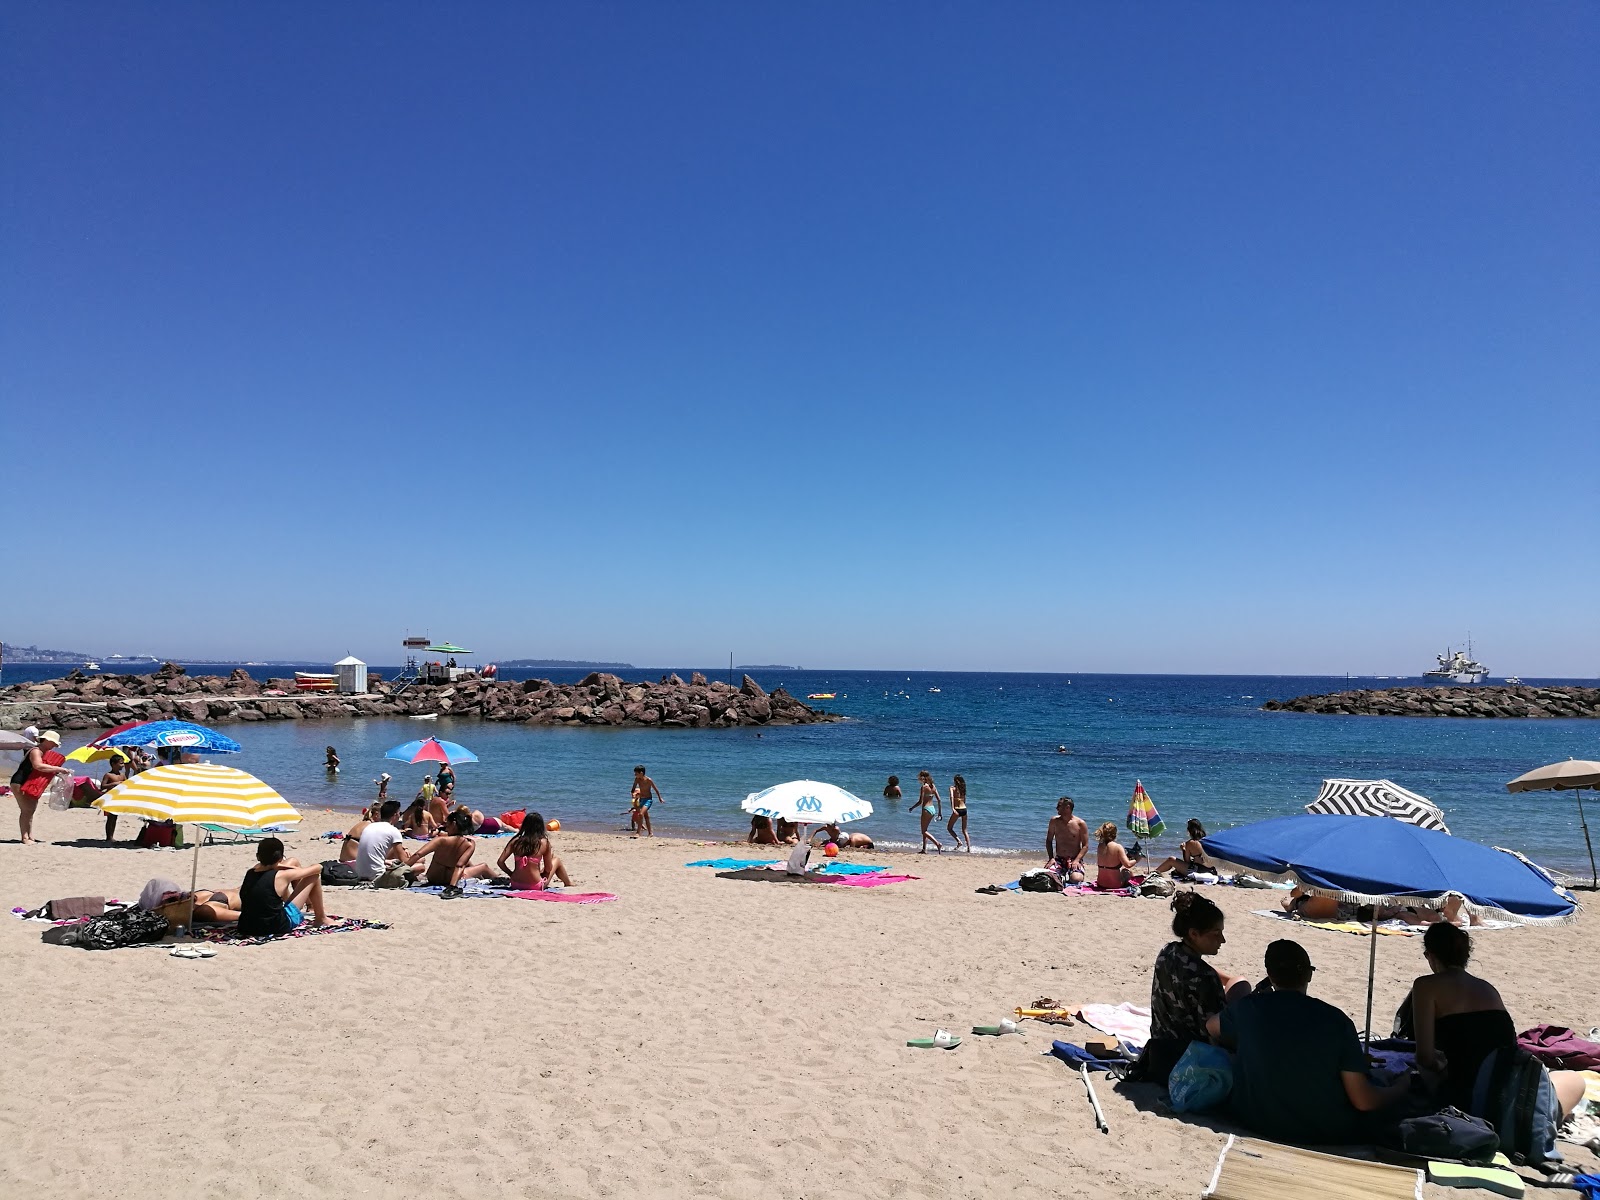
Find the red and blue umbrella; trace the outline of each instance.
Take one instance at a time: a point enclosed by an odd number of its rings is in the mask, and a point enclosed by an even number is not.
[[[412,741],[396,747],[386,753],[385,758],[415,764],[433,762],[452,765],[478,761],[478,757],[464,747],[456,743],[435,738],[430,738]]]

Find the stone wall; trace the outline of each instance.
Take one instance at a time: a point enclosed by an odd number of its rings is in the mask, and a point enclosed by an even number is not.
[[[842,720],[839,716],[809,707],[780,688],[768,694],[747,674],[738,688],[694,674],[687,683],[674,673],[654,683],[628,683],[617,676],[596,672],[575,684],[556,684],[544,679],[522,681],[471,679],[448,685],[415,685],[396,696],[392,685],[369,675],[370,693],[362,695],[295,692],[292,678],[257,682],[241,669],[228,676],[189,676],[181,666],[169,662],[150,675],[85,675],[75,670],[66,679],[0,688],[0,724],[16,729],[29,724],[68,730],[107,728],[129,721],[174,718],[211,725],[269,720],[326,720],[374,716],[401,717],[438,713],[494,721],[539,724],[696,728],[806,724]]]
[[[1351,715],[1486,718],[1600,718],[1600,688],[1571,687],[1493,686],[1476,685],[1472,686],[1406,687],[1358,690],[1300,697],[1285,701],[1269,700],[1261,706],[1265,710]]]

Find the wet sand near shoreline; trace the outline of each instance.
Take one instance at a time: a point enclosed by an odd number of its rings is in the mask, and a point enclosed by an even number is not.
[[[856,854],[923,878],[884,888],[809,887],[724,880],[683,864],[704,857],[778,858],[780,848],[565,832],[554,837],[579,890],[615,892],[617,902],[592,906],[328,889],[331,912],[392,923],[392,928],[219,948],[216,958],[189,962],[152,947],[100,953],[41,944],[42,925],[0,920],[0,999],[11,1019],[8,1053],[0,1061],[0,1192],[35,1197],[432,1196],[980,1197],[1037,1188],[1089,1197],[1197,1197],[1209,1178],[1228,1125],[1171,1117],[1152,1090],[1096,1081],[1111,1133],[1098,1134],[1078,1077],[1043,1052],[1055,1036],[1081,1042],[1089,1031],[1023,1023],[1024,1037],[976,1038],[967,1032],[1045,994],[1067,1003],[1148,1001],[1151,962],[1170,935],[1164,901],[973,893],[1036,863],[1030,858]],[[6,909],[90,893],[132,899],[153,875],[188,883],[191,853],[98,845],[99,814],[40,810],[37,846],[0,841],[0,899]],[[1593,982],[1598,926],[1590,913],[1571,925],[1478,934],[1475,969],[1498,984],[1520,1028],[1544,1021],[1584,1030],[1600,1022]],[[1367,940],[1251,918],[1279,894],[1210,889],[1229,917],[1221,967],[1256,976],[1268,941],[1297,935],[1319,968],[1312,991],[1361,1021],[1366,996]],[[1375,1025],[1383,1030],[1422,964],[1420,939],[1384,938],[1378,943]],[[254,857],[246,845],[203,848],[200,883],[235,887]],[[288,851],[307,862],[335,856],[312,835],[341,822],[312,811]],[[956,1051],[911,1050],[903,1043],[945,1027],[965,1038]],[[1564,1146],[1575,1168],[1594,1160]]]

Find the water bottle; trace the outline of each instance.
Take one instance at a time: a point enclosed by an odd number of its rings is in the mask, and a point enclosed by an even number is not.
[[[181,940],[187,938],[187,929],[185,925],[180,924],[175,927],[174,934],[174,939]]]

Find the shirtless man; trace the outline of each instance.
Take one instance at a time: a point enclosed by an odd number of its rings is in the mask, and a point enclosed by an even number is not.
[[[427,883],[444,887],[443,898],[453,898],[460,895],[460,883],[466,879],[499,878],[487,863],[471,864],[476,842],[470,835],[472,820],[470,811],[457,810],[450,815],[450,833],[438,835],[411,857],[411,865],[417,865],[425,858],[431,858],[427,868]]]
[[[1062,873],[1064,882],[1076,884],[1084,881],[1083,861],[1089,838],[1086,822],[1074,815],[1075,803],[1070,797],[1063,796],[1058,800],[1056,817],[1049,822],[1045,842],[1048,863],[1057,866]]]

